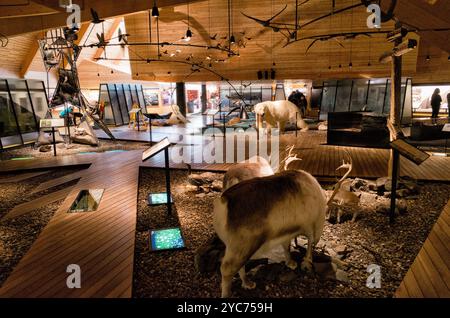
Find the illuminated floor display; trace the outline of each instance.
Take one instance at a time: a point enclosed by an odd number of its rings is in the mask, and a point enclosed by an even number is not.
[[[69,212],[89,212],[97,210],[99,204],[103,195],[104,189],[90,189],[88,190],[81,190],[78,195],[76,199],[72,205]]]
[[[180,249],[185,247],[184,241],[181,232],[180,228],[167,228],[169,229],[153,230],[150,231],[150,244],[151,242],[150,248],[154,251],[176,249]]]

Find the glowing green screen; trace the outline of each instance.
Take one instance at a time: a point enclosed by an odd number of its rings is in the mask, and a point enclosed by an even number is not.
[[[179,228],[168,228],[170,229],[154,230],[150,231],[151,241],[151,250],[157,250],[176,249],[184,247],[184,241]]]

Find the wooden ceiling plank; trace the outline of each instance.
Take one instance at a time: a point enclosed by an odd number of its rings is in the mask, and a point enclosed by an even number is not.
[[[6,36],[10,36],[28,33],[45,29],[59,28],[65,25],[69,14],[65,12],[60,13],[54,14],[45,17],[45,19],[41,16],[33,16],[21,17],[5,18],[0,25],[0,32]],[[153,6],[153,1],[120,0],[120,6],[117,2],[108,0],[84,0],[84,10],[81,10],[81,22],[86,22],[92,20],[90,8],[94,8],[98,13],[100,18],[104,19],[121,16],[151,9]],[[171,6],[183,4],[187,2],[187,0],[159,0],[157,4],[161,7]],[[190,3],[193,3],[202,0],[190,0]]]

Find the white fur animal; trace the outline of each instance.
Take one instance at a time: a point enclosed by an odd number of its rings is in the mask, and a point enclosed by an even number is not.
[[[256,158],[252,158],[244,162],[238,164],[228,169],[224,176],[223,183],[223,191],[242,181],[250,179],[257,177],[262,177],[272,175],[274,174],[273,169],[265,158],[256,155]]]
[[[258,119],[258,127],[262,127],[262,117],[266,122],[266,126],[269,130],[276,126],[282,133],[285,129],[285,125],[290,122],[295,124],[297,120],[297,125],[302,131],[309,130],[308,126],[302,118],[301,114],[297,106],[291,102],[286,100],[280,101],[268,101],[256,104],[254,107],[254,110],[257,115]]]
[[[284,171],[272,176],[255,178],[243,181],[226,190],[214,203],[214,229],[226,246],[225,254],[221,264],[222,284],[221,283],[222,297],[229,297],[231,292],[231,282],[234,275],[239,272],[243,288],[255,288],[255,283],[248,280],[245,271],[245,264],[256,253],[269,250],[276,245],[282,245],[285,251],[286,259],[286,265],[292,269],[296,268],[297,264],[291,257],[289,249],[292,239],[300,235],[306,236],[308,240],[307,253],[301,265],[301,269],[312,270],[312,252],[313,248],[320,238],[323,230],[327,205],[325,193],[315,178],[305,171]]]
[[[354,222],[358,215],[358,211],[360,200],[360,194],[359,196],[349,190],[345,189],[344,184],[346,180],[352,169],[352,163],[345,163],[343,160],[343,164],[335,170],[348,169],[344,176],[339,180],[335,186],[334,190],[329,201],[328,205],[337,207],[337,223],[340,223],[342,214],[343,212],[342,207],[348,207],[352,209],[354,214],[353,213],[352,222]],[[330,218],[331,210],[332,209],[328,209],[326,218],[327,220]]]

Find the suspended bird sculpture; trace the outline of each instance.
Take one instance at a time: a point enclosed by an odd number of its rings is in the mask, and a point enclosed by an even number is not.
[[[277,32],[281,29],[279,27],[272,24],[272,20],[273,20],[283,12],[284,12],[287,7],[287,5],[285,5],[285,7],[280,11],[276,14],[270,18],[266,20],[262,20],[254,17],[252,17],[242,12],[240,13],[243,15],[248,18],[253,20],[258,23],[264,27],[268,27],[273,29],[276,33]]]
[[[91,23],[98,24],[104,22],[104,20],[99,18],[98,13],[92,8],[90,8],[92,19]]]
[[[119,42],[125,44],[123,45],[128,45],[128,38],[129,34],[125,33],[122,33],[122,31],[120,27],[118,30],[118,40]]]
[[[331,34],[318,35],[300,38],[292,41],[288,41],[283,47],[287,46],[294,43],[307,40],[313,40],[307,48],[305,54],[307,54],[310,49],[319,41],[324,41],[335,40],[340,46],[344,48],[344,46],[339,39],[340,37],[344,40],[352,40],[359,36],[371,37],[371,34],[385,34],[390,31],[362,31],[360,32],[347,32]]]
[[[98,43],[93,46],[101,47],[105,47],[109,42],[105,40],[105,36],[104,33],[98,34],[100,33],[96,33],[97,38],[99,41]]]

